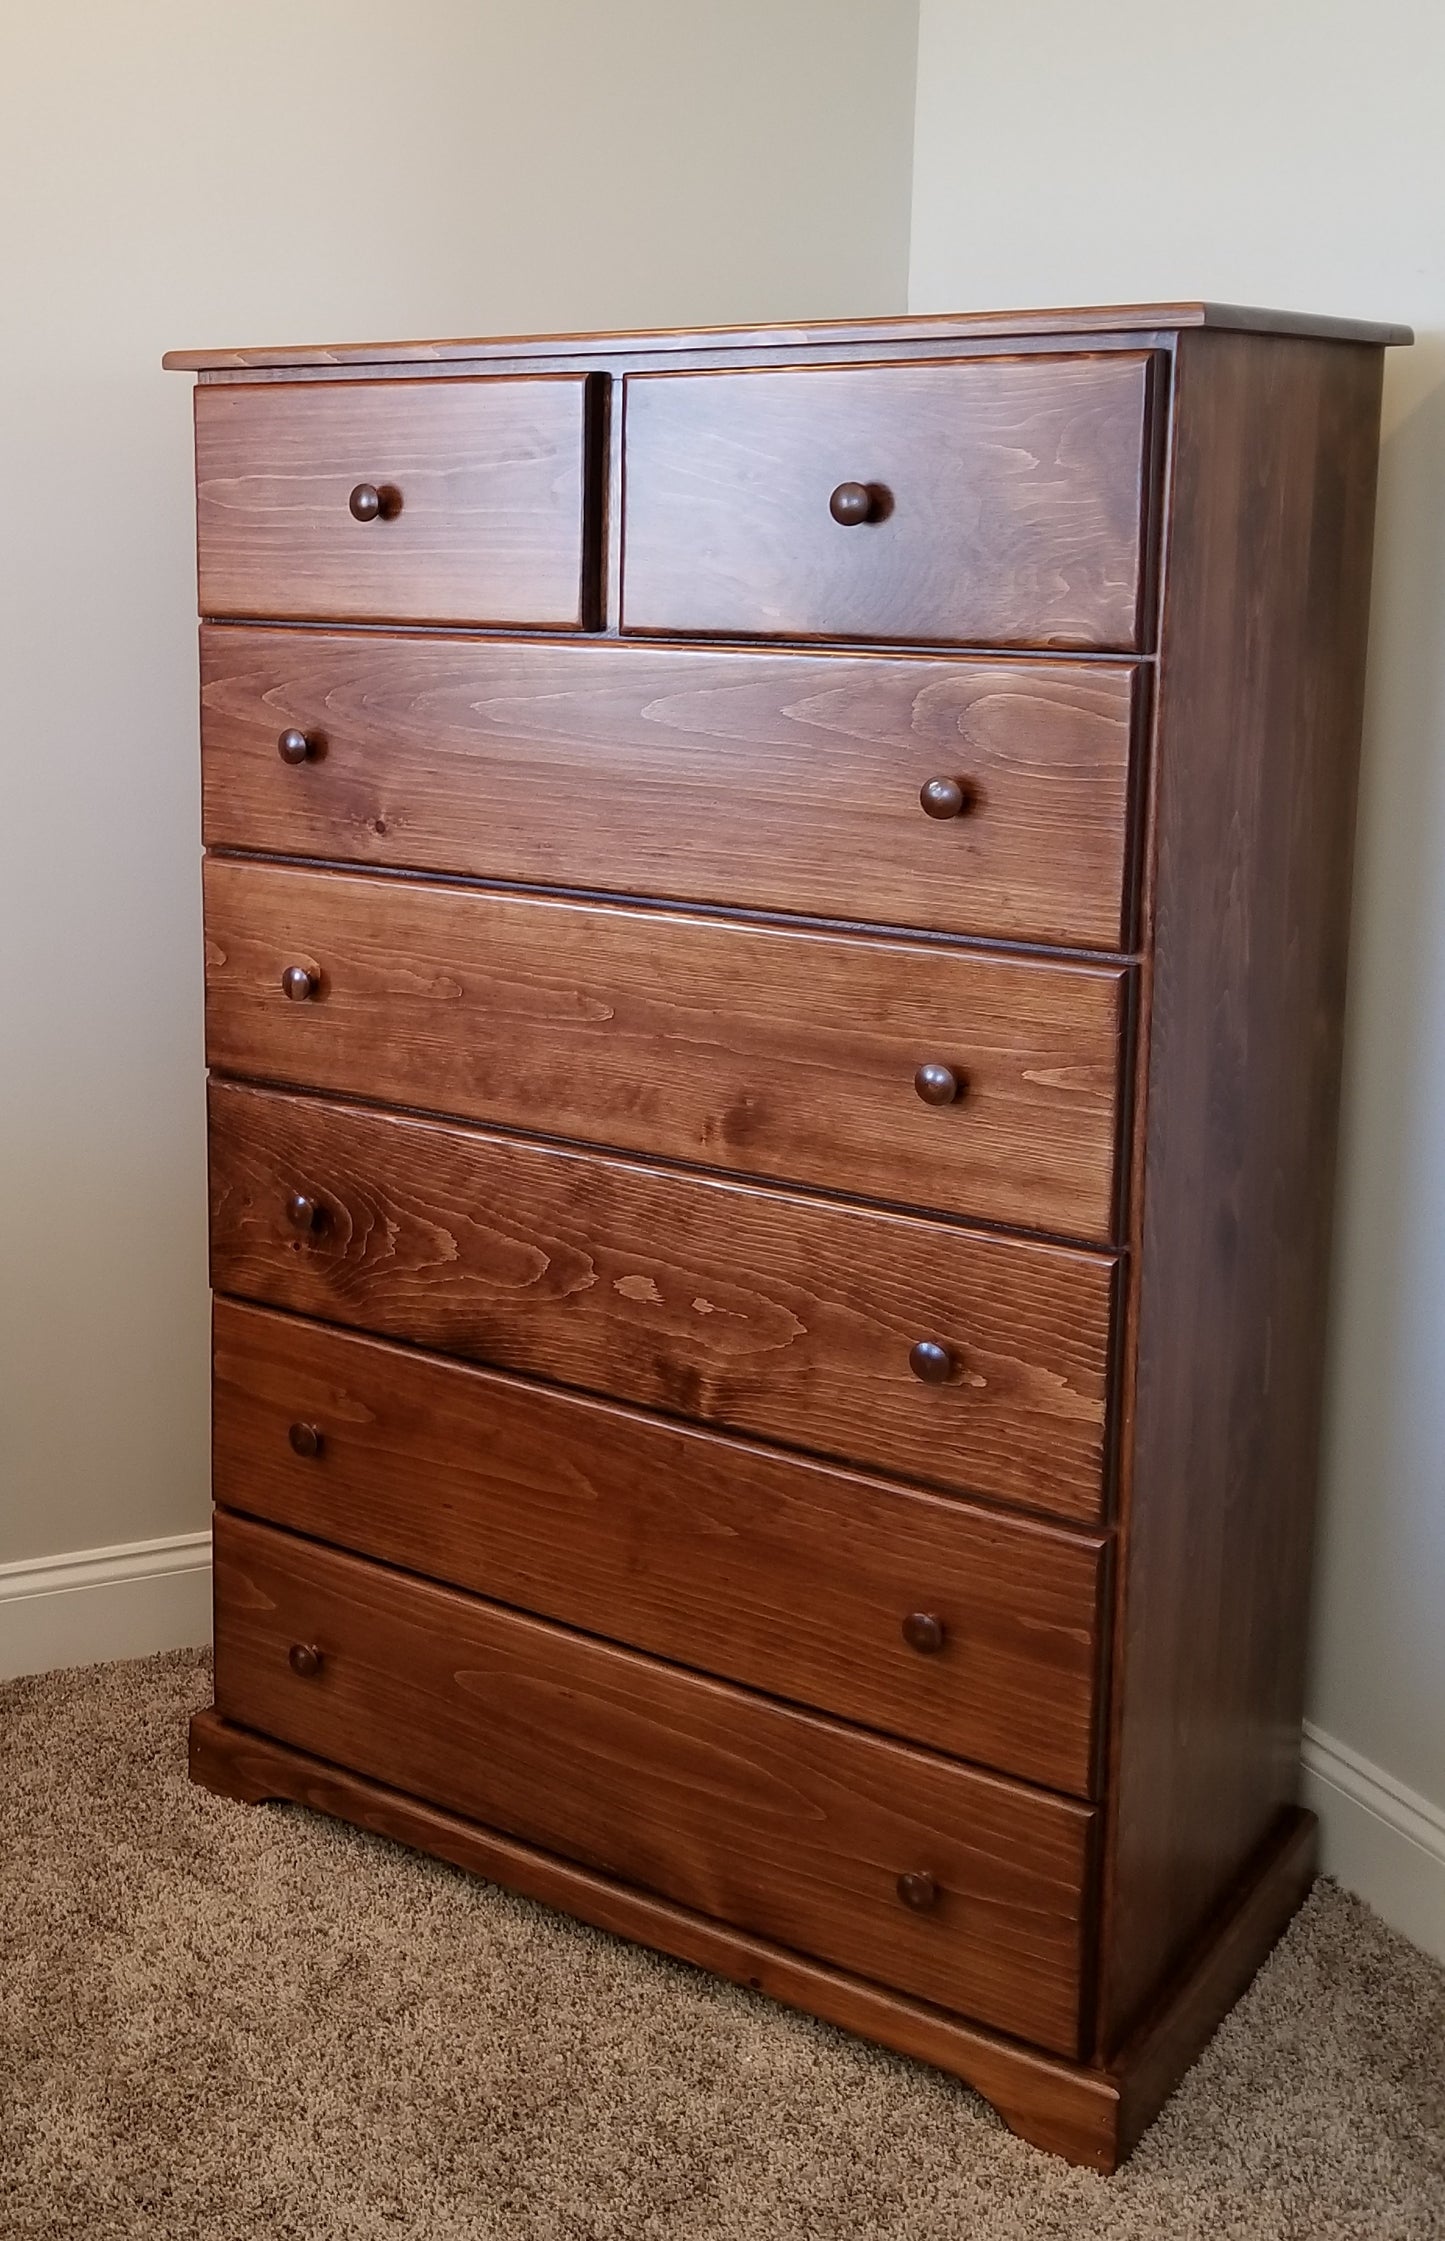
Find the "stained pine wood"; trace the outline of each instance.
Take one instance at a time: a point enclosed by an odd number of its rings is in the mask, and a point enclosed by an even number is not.
[[[199,597],[203,615],[485,623],[577,628],[586,621],[584,515],[587,461],[587,381],[579,374],[469,379],[423,384],[380,381],[325,389],[303,384],[198,388],[195,399]],[[350,493],[364,483],[391,494],[382,518],[359,522],[349,508]]]
[[[588,643],[565,644],[282,631],[207,625],[201,632],[203,821],[209,847],[263,851],[1108,949],[1127,946],[1131,746],[1138,673],[1128,665],[828,655]],[[922,813],[920,788],[940,776],[966,789],[966,813],[941,824]],[[315,751],[298,766],[278,754],[281,733],[298,727]]]
[[[889,639],[1128,650],[1141,644],[1147,563],[1152,359],[1144,353],[799,370],[629,375],[625,384],[622,621],[628,631],[725,633],[753,637]],[[845,528],[830,513],[830,492],[847,481],[875,492],[874,518]]]
[[[426,1798],[213,1718],[196,1728],[197,1774],[232,1794],[301,1796],[762,1987],[970,2077],[1026,2136],[1106,2170],[1126,2151],[1264,1954],[1309,1880],[1311,1828],[1292,1803],[1319,1408],[1354,758],[1358,739],[1381,347],[1407,330],[1183,305],[981,319],[214,355],[203,382],[343,413],[366,394],[449,395],[462,372],[585,376],[576,615],[606,637],[520,641],[503,608],[456,618],[493,633],[297,627],[310,619],[384,624],[392,610],[281,608],[266,631],[231,622],[205,632],[206,823],[212,846],[350,867],[312,882],[324,899],[378,885],[368,867],[490,883],[488,926],[588,927],[592,943],[565,945],[564,1001],[619,961],[598,931],[640,923],[750,960],[942,957],[1041,969],[999,945],[1095,950],[1131,966],[1117,1253],[1029,1237],[1044,1199],[1017,1164],[1007,1230],[870,1205],[843,1074],[874,1096],[913,983],[872,979],[844,1060],[835,981],[822,976],[827,1082],[803,1144],[812,1192],[700,1170],[702,984],[713,1002],[718,1077],[771,1052],[793,1094],[814,1027],[810,986],[628,951],[625,998],[558,1026],[534,941],[506,947],[518,1033],[494,984],[476,1009],[483,1059],[442,1038],[446,1081],[515,1097],[508,1126],[549,1135],[530,1102],[541,1083],[567,1129],[636,1127],[628,1155],[221,1080],[213,1088],[213,1258],[225,1327],[266,1333],[218,1404],[218,1484],[271,1518],[264,1543],[467,1607],[640,1671],[886,1755],[1061,1805],[1083,1762],[1083,1634],[1068,1629],[1064,1564],[1117,1556],[1089,1670],[1108,1719],[1086,1779],[1100,1806],[1069,1934],[1075,2061],[1045,2051],[1042,1978],[998,2033],[902,1989],[893,1959],[823,1959],[816,1932],[730,1926],[717,1890],[775,1893],[752,1850],[660,1806],[634,1837],[708,1886],[696,1905],[514,1835],[443,1802],[444,1772],[404,1772]],[[339,960],[301,950],[259,1019],[242,982],[215,1012],[247,1066],[278,1065],[288,1037],[324,1035]],[[399,1017],[398,955],[448,1021],[471,1005],[475,956],[443,1001],[437,968],[467,910],[433,943],[433,918],[367,955],[379,1016]],[[634,1033],[638,992],[685,1074],[580,1080],[569,1037]],[[803,1879],[808,1921],[866,1945],[880,1921],[846,1879],[881,1849],[848,1809],[838,1883]],[[344,1079],[367,1099],[437,1079],[435,1039],[377,1032],[363,1081],[353,1016]],[[332,1684],[327,1643],[300,1634],[267,1658],[255,1718]],[[918,1125],[958,1119],[955,1060],[920,1053]],[[414,1709],[464,1669],[434,1639],[398,1661]],[[949,1879],[920,1857],[893,1878],[919,1937]],[[1010,1927],[969,1956],[1012,1999]],[[913,1595],[910,1549],[960,1597],[946,1612]],[[349,1709],[319,1747],[345,1755],[368,1721]],[[566,1811],[610,1787],[595,1753]],[[222,1586],[224,1624],[269,1624]],[[374,1631],[343,1593],[350,1656]],[[713,1594],[686,1529],[707,1520]],[[885,1651],[871,1614],[909,1601]],[[1031,1065],[1028,1100],[1073,1089]],[[561,1714],[535,1730],[558,1753],[572,1748]],[[677,1762],[639,1745],[632,1780]],[[538,1516],[566,1551],[535,1554]]]
[[[214,1313],[213,1493],[218,1504],[684,1664],[1079,1796],[1090,1793],[1105,1542],[906,1489],[429,1355],[221,1299]],[[903,1621],[919,1610],[939,1618],[943,1648],[925,1656],[907,1646]],[[298,1424],[316,1435],[315,1453],[298,1454],[291,1433]]]
[[[1106,1243],[1113,1229],[1126,975],[1122,971],[858,937],[835,936],[271,865],[211,860],[206,869],[207,1057],[222,1070],[1062,1234]],[[925,1102],[915,1075],[932,1062],[960,1084],[949,1104]]]
[[[1116,2044],[1295,1799],[1321,1404],[1355,785],[1362,707],[1381,378],[1378,351],[1205,333],[1181,343],[1157,750],[1152,1009],[1148,1036],[1135,1408],[1126,1435],[1128,1501],[1116,1686],[1118,1713],[1101,2015],[1104,2044]]]
[[[170,351],[162,359],[166,369],[215,373],[262,368],[318,369],[397,364],[412,366],[493,357],[638,356],[661,350],[687,356],[734,348],[779,352],[799,343],[821,347],[870,346],[885,351],[908,342],[1141,333],[1208,327],[1357,341],[1383,346],[1409,343],[1414,337],[1407,326],[1251,307],[1185,301],[1104,307],[965,313],[863,321],[815,321],[758,326],[455,340]]]
[[[1102,1511],[1113,1258],[813,1200],[314,1099],[214,1083],[211,1090],[212,1274],[218,1290],[878,1468],[950,1490],[990,1494],[1075,1521],[1095,1523]],[[947,1344],[959,1365],[949,1382],[925,1386],[908,1369],[909,1348],[922,1336]],[[287,1200],[299,1192],[315,1202],[319,1226],[304,1234],[288,1222]]]
[[[217,1517],[216,1697],[222,1716],[726,1921],[1068,2054],[1076,2050],[1091,1809],[962,1767],[226,1514]],[[898,1876],[922,1868],[933,1876],[939,1897],[925,1913],[900,1902]],[[298,1641],[320,1649],[320,1671],[303,1679],[287,1656]]]

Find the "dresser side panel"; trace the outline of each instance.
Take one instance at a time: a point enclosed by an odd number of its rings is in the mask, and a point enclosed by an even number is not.
[[[1180,338],[1155,763],[1152,1010],[1149,1022],[1135,1402],[1127,1435],[1112,1792],[1101,1945],[1100,2039],[1106,2053],[1140,2015],[1295,1795],[1318,1448],[1354,813],[1363,691],[1383,354],[1366,345],[1204,332]]]

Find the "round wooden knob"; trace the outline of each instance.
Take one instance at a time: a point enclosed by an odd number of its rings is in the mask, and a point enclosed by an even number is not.
[[[920,1340],[911,1346],[908,1358],[910,1370],[921,1381],[932,1384],[941,1384],[949,1380],[955,1369],[955,1359],[948,1347],[936,1341]]]
[[[349,498],[349,510],[357,522],[368,523],[378,519],[382,511],[382,497],[378,488],[368,483],[361,483],[352,489]]]
[[[952,1103],[959,1097],[961,1085],[959,1078],[949,1066],[936,1063],[925,1063],[916,1070],[914,1084],[918,1097],[929,1106],[942,1107]]]
[[[291,1226],[302,1232],[313,1232],[320,1226],[321,1210],[318,1202],[308,1195],[297,1193],[288,1198],[286,1206],[287,1218]]]
[[[951,778],[935,778],[925,782],[920,791],[920,803],[926,815],[935,820],[947,820],[961,815],[968,807],[968,796],[964,787],[959,781]]]
[[[297,1643],[291,1646],[288,1655],[288,1661],[293,1671],[301,1677],[314,1677],[320,1672],[323,1662],[323,1652],[314,1644]]]
[[[309,760],[313,753],[313,744],[304,731],[290,727],[280,734],[277,744],[279,757],[288,765],[297,766]]]
[[[939,1894],[937,1883],[932,1875],[925,1871],[905,1872],[898,1877],[896,1887],[898,1896],[903,1904],[916,1911],[927,1911],[936,1905]]]
[[[921,1654],[930,1655],[940,1653],[945,1645],[946,1631],[942,1620],[934,1614],[925,1612],[911,1612],[902,1621],[902,1633],[907,1645]]]
[[[286,997],[293,1002],[305,1001],[314,996],[319,988],[319,978],[307,969],[300,966],[291,966],[284,971],[281,978],[281,984]]]
[[[834,521],[843,526],[857,525],[868,521],[873,511],[873,495],[865,484],[849,481],[841,484],[834,489],[829,499],[829,509]]]
[[[321,1455],[324,1442],[320,1429],[312,1423],[299,1421],[290,1426],[288,1435],[290,1447],[298,1456],[313,1460]]]

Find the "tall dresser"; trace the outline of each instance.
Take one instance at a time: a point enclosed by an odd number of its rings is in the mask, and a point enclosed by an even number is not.
[[[1105,2170],[1126,2153],[1275,1940],[1312,1876],[1312,1822],[1294,1804],[1383,350],[1406,330],[1180,305],[731,331],[175,354],[195,374],[214,1354],[216,1701],[191,1734],[195,1779],[233,1799],[292,1799],[385,1833],[956,2073],[1029,2139]]]

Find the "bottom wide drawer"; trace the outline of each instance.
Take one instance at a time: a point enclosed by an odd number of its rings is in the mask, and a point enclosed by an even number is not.
[[[224,1717],[735,1924],[1067,2055],[1077,2054],[1092,1810],[785,1706],[240,1518],[216,1517],[216,1700]]]

